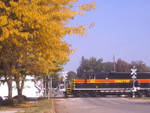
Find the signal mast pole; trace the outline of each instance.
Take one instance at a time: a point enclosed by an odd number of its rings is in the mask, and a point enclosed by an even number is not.
[[[137,77],[136,78],[137,73],[136,72],[137,70],[134,65],[132,69],[131,67],[131,72],[133,83],[133,88],[132,93],[133,91],[133,98],[135,98],[136,87],[135,86],[136,79]]]

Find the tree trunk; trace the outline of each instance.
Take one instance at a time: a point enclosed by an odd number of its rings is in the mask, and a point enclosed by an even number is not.
[[[22,89],[21,88],[17,88],[18,94],[19,99],[22,95]]]
[[[8,80],[7,78],[8,90],[8,97],[9,99],[12,98],[12,80],[11,76]]]
[[[21,81],[19,77],[15,77],[16,85],[18,94],[18,98],[20,98],[22,96],[22,92],[24,87],[25,76],[24,75],[21,79]]]
[[[19,82],[20,81],[16,80],[16,86],[18,94],[18,97],[19,99],[22,94],[21,88],[20,87]]]

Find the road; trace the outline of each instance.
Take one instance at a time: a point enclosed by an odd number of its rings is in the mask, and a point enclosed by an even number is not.
[[[93,98],[59,98],[54,100],[55,105],[56,113],[150,113],[150,100],[133,99],[121,98],[103,97],[97,97]]]
[[[60,91],[57,89],[53,91],[54,95],[53,97],[59,98],[64,97],[64,93]]]

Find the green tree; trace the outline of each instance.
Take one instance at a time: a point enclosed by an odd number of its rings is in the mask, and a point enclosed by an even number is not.
[[[103,62],[102,64],[103,59],[101,58],[97,60],[95,57],[91,57],[90,59],[85,59],[87,58],[82,57],[80,65],[77,70],[77,75],[79,78],[83,76],[85,73],[85,72],[90,71],[95,71],[99,72],[103,71]]]
[[[77,78],[77,74],[73,71],[70,71],[67,73],[68,75],[67,79],[70,81],[73,79]]]
[[[114,63],[110,62],[104,62],[103,64],[104,70],[102,71],[107,72],[114,71],[114,66],[113,68]]]
[[[90,70],[97,71],[101,72],[103,69],[103,64],[102,63],[103,59],[101,58],[97,60],[95,57],[91,57],[89,60],[90,66]]]
[[[146,65],[143,61],[139,60],[140,61],[132,61],[130,65],[131,69],[134,65],[136,67],[138,72],[145,72],[150,70],[148,70],[148,66],[146,66]]]
[[[84,58],[83,56],[82,56],[80,65],[77,70],[77,77],[81,78],[85,71],[86,71],[90,70],[90,65],[89,67],[90,63],[89,65],[89,60]]]

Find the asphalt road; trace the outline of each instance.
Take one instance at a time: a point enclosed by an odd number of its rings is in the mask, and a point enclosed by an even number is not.
[[[60,98],[54,100],[56,111],[56,113],[150,113],[150,100],[140,99],[135,99],[119,98],[101,97],[97,97],[95,98],[68,98],[64,99]]]
[[[53,98],[54,97],[56,98],[60,98],[64,97],[64,93],[59,91],[57,88],[54,92],[53,90],[54,94]]]

